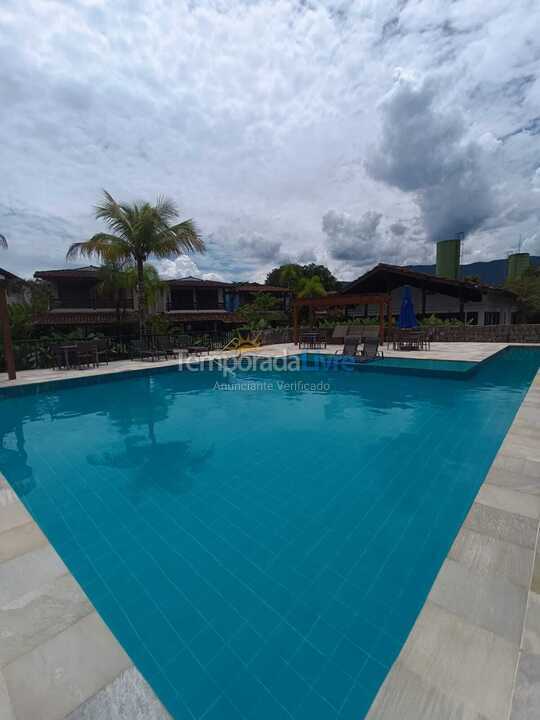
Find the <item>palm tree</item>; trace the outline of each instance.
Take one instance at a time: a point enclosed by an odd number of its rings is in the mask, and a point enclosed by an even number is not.
[[[162,288],[164,287],[164,283],[160,279],[157,269],[151,263],[145,263],[143,270],[144,282],[145,304],[147,308],[156,301]],[[133,266],[129,266],[125,271],[125,286],[128,288],[136,289],[138,281],[138,276],[137,269]]]
[[[125,300],[125,291],[127,287],[127,280],[125,268],[123,263],[116,261],[106,261],[98,271],[98,277],[97,292],[101,295],[111,298],[114,303],[117,327],[118,332],[120,328],[121,311]]]
[[[7,249],[8,247],[8,243],[6,238],[4,235],[0,234],[0,247],[4,249]]]
[[[140,338],[144,335],[146,313],[144,265],[151,255],[157,258],[172,258],[191,251],[204,252],[205,248],[204,242],[191,219],[177,223],[173,223],[179,216],[178,208],[172,200],[159,196],[154,206],[148,203],[134,203],[130,204],[118,203],[108,192],[104,191],[105,200],[95,208],[95,218],[104,220],[110,229],[111,233],[97,233],[86,241],[72,244],[67,253],[67,259],[83,256],[89,257],[94,255],[106,262],[116,262],[131,263],[135,266],[137,274],[137,294]]]
[[[298,297],[302,299],[322,297],[327,294],[319,276],[315,275],[310,277],[301,278],[299,284]],[[311,306],[309,309],[309,318],[312,326],[314,322],[314,311]]]
[[[322,297],[327,294],[325,289],[318,275],[307,278],[302,278],[299,286],[298,297],[304,299]]]
[[[293,264],[289,264],[284,266],[281,270],[280,275],[280,283],[285,284],[289,290],[296,285],[300,278],[299,270],[297,266]]]

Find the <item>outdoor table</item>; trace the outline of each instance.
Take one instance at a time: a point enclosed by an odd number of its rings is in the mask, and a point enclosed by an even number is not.
[[[323,339],[319,333],[305,333],[301,335],[299,345],[299,349],[303,348],[316,349],[326,347],[326,340]]]
[[[191,346],[187,348],[187,351],[188,355],[195,354],[202,355],[200,354],[206,353],[208,356],[210,351],[209,347],[205,346]]]

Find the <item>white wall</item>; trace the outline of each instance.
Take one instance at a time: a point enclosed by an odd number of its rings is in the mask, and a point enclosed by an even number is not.
[[[464,312],[478,312],[478,325],[484,325],[484,312],[500,312],[500,324],[510,324],[512,313],[517,309],[510,299],[496,292],[483,293],[482,302],[468,302],[464,304]],[[441,294],[426,294],[426,315],[452,313],[457,314],[460,310],[459,299]],[[403,293],[403,287],[394,289],[391,294],[391,312],[395,315],[399,314]],[[411,292],[416,315],[422,315],[422,289],[411,287]],[[368,317],[378,317],[378,306],[369,306]],[[355,314],[362,317],[364,308],[360,307]]]

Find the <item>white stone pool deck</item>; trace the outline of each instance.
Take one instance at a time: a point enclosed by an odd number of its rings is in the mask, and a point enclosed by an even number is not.
[[[369,714],[369,720],[526,720],[540,717],[540,555],[537,551],[540,510],[540,372],[531,386],[443,566],[408,639],[377,696]],[[165,720],[168,715],[5,480],[0,475],[0,720]],[[385,355],[431,359],[480,361],[503,349],[507,344],[463,343],[436,343],[430,351],[400,353],[385,349]],[[175,360],[159,363],[124,361],[90,370],[51,371],[24,371],[10,386],[175,364]],[[298,352],[293,344],[261,347],[257,355],[280,355]],[[2,378],[0,387],[9,385]]]
[[[154,361],[126,360],[111,362],[107,365],[101,365],[97,368],[60,370],[48,369],[27,370],[18,372],[16,381],[8,381],[6,374],[0,374],[0,388],[64,379],[123,372],[174,365],[178,362],[175,358],[163,361]],[[430,350],[420,351],[397,351],[384,347],[384,357],[396,357],[441,360],[456,360],[478,362],[484,360],[508,346],[508,343],[444,343],[432,343]],[[247,352],[246,354],[265,356],[277,356],[298,354],[298,347],[292,343],[269,345]],[[216,351],[209,355],[213,358],[235,357],[239,354],[235,351],[222,352]],[[325,349],[305,352],[326,353],[333,354],[341,347],[336,345],[330,345]],[[206,360],[208,356],[203,355],[201,359]]]

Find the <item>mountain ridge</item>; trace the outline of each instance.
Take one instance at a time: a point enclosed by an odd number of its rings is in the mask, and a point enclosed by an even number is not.
[[[482,261],[460,265],[459,275],[460,279],[469,276],[478,276],[483,284],[498,286],[502,286],[506,280],[507,270],[507,258],[502,258],[489,261]],[[414,271],[435,274],[435,264],[429,265],[411,265],[407,266]],[[540,256],[531,256],[530,261],[532,266],[540,266]]]

